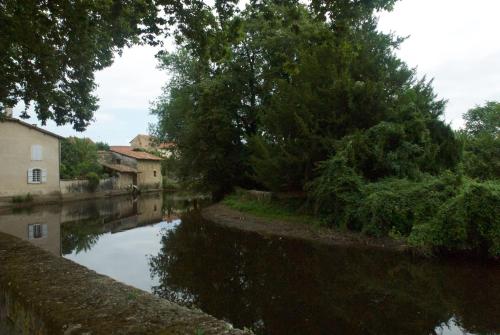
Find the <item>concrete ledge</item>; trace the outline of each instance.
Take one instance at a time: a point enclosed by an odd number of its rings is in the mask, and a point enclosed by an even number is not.
[[[216,319],[200,311],[188,309],[116,281],[63,258],[55,256],[24,241],[6,234],[0,233],[0,327],[14,328],[16,333],[25,334],[55,335],[60,334],[189,334],[197,335],[220,334],[252,334],[249,332],[233,329],[228,323]]]

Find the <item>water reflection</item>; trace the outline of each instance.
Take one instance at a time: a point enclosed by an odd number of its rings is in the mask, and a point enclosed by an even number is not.
[[[496,264],[480,264],[476,262],[423,260],[389,252],[327,247],[283,239],[266,239],[256,235],[222,228],[203,220],[197,211],[198,203],[195,199],[181,199],[172,195],[152,194],[135,199],[130,197],[111,198],[35,208],[0,214],[0,231],[12,234],[113,278],[185,305],[199,308],[238,327],[248,327],[261,334],[500,334],[500,267]]]
[[[219,318],[229,320],[239,327],[250,327],[258,334],[460,334],[465,332],[491,334],[500,332],[500,269],[494,265],[468,264],[460,262],[430,262],[381,251],[370,251],[314,246],[306,243],[281,239],[264,239],[254,235],[220,228],[212,224],[204,223],[196,212],[183,216],[183,222],[175,230],[165,231],[161,241],[161,251],[151,259],[151,273],[160,279],[153,293],[182,304],[196,306]]]

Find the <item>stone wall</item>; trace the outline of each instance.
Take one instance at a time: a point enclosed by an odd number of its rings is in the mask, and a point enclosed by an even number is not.
[[[63,196],[67,194],[74,193],[102,192],[112,191],[117,188],[117,183],[118,185],[117,178],[113,178],[102,179],[99,183],[96,190],[92,191],[89,187],[89,183],[88,180],[60,180],[61,193]]]
[[[138,184],[141,189],[162,189],[162,184],[161,165],[160,161],[146,160],[139,160],[137,167],[140,172],[138,175]]]
[[[200,311],[186,308],[116,281],[63,258],[55,256],[24,241],[6,234],[0,233],[0,330],[20,334],[56,335],[83,334],[102,335],[119,334],[205,334],[251,334],[250,332],[233,329],[228,323],[216,319]]]

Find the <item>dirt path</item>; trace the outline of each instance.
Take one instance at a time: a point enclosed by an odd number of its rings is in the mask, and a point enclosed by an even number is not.
[[[406,251],[410,248],[403,243],[389,238],[373,238],[357,233],[338,231],[333,229],[317,227],[304,223],[295,223],[279,220],[268,219],[235,210],[223,204],[219,203],[203,209],[202,214],[204,218],[220,225],[245,231],[254,232],[264,236],[277,236],[310,241],[328,245],[340,245],[354,247],[391,249],[401,251]]]

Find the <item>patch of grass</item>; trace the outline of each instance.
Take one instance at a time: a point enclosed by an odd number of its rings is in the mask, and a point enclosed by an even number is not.
[[[320,226],[321,222],[319,219],[305,213],[301,213],[298,209],[301,205],[293,204],[289,201],[264,199],[256,199],[241,193],[237,193],[225,197],[222,203],[233,209],[260,217],[297,223],[306,223]]]

